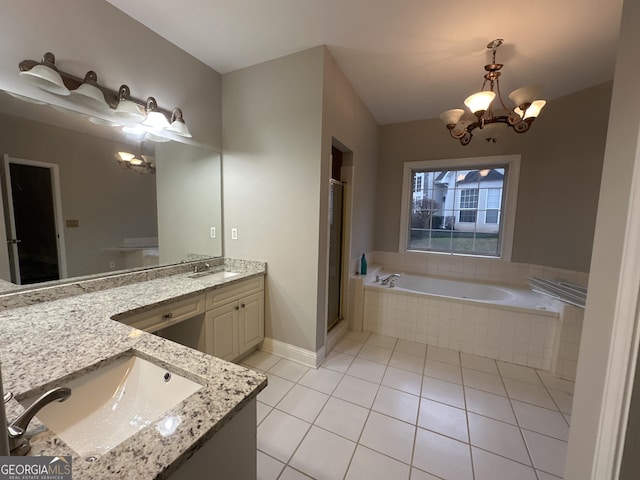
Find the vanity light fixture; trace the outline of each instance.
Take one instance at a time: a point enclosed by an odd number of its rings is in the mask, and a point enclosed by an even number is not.
[[[115,115],[133,122],[143,122],[144,126],[154,130],[150,135],[156,141],[171,141],[171,135],[163,135],[165,130],[171,134],[186,137],[191,137],[183,118],[181,109],[174,109],[172,113],[166,110],[159,108],[154,97],[148,97],[146,102],[133,98],[127,85],[122,85],[117,92],[98,85],[96,72],[89,71],[83,79],[62,71],[55,66],[55,56],[50,52],[46,52],[41,62],[30,60],[24,60],[19,64],[20,74],[25,80],[46,91],[63,96],[70,95],[73,91],[73,96],[82,100],[86,104],[103,112],[112,110]]]
[[[118,94],[118,102],[115,110],[115,114],[125,119],[137,122],[141,122],[145,119],[145,115],[141,112],[139,107],[135,102],[130,99],[130,88],[126,85],[121,85]]]
[[[109,108],[109,106],[106,102],[103,92],[97,85],[97,75],[94,71],[90,71],[85,75],[84,82],[79,87],[71,91],[71,96],[91,106],[105,110]]]
[[[157,103],[154,97],[148,97],[146,104],[146,118],[143,122],[143,125],[159,130],[168,128],[170,125],[168,121],[166,116],[161,112],[158,109]]]
[[[32,84],[39,88],[61,96],[66,96],[70,95],[70,91],[65,85],[61,76],[55,64],[55,57],[53,53],[47,52],[43,57],[40,63],[32,61],[31,68],[23,70],[21,67],[20,76]]]
[[[183,114],[181,108],[174,108],[171,118],[171,125],[166,129],[184,137],[191,138],[192,136],[189,131],[183,118]]]
[[[539,93],[540,87],[522,87],[509,94],[509,98],[514,102],[516,108],[510,109],[506,107],[501,95],[499,80],[503,64],[496,63],[496,51],[504,43],[504,39],[496,39],[488,44],[487,48],[492,50],[492,62],[484,66],[486,72],[480,92],[467,97],[464,102],[470,112],[465,119],[465,109],[454,109],[444,112],[440,116],[453,138],[459,139],[462,145],[468,145],[473,137],[477,137],[495,143],[500,133],[509,127],[518,133],[528,132],[532,123],[545,105],[546,101],[536,99]],[[501,108],[494,109],[494,101],[497,97]]]

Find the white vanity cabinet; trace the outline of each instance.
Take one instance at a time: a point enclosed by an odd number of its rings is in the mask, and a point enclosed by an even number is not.
[[[220,358],[230,361],[236,360],[261,342],[264,338],[264,277],[259,277],[225,287],[220,288],[206,294],[205,335],[206,352]]]

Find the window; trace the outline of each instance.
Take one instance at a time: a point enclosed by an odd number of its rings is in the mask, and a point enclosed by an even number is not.
[[[414,186],[413,191],[416,192],[421,192],[423,189],[423,175],[416,175],[414,178],[413,183],[414,181]]]
[[[519,156],[509,156],[406,163],[403,193],[402,229],[400,251],[420,251],[510,258],[514,219]],[[419,194],[414,190],[419,184],[422,189]],[[511,196],[508,200],[503,192],[509,192]]]

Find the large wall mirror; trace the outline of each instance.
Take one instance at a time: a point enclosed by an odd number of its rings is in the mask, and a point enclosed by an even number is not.
[[[159,266],[183,261],[222,255],[221,165],[219,153],[192,141],[185,143],[174,141],[156,143],[123,133],[122,129],[77,112],[27,101],[0,90],[0,138],[2,207],[0,214],[0,279],[5,293],[40,286],[41,282],[66,281],[75,277]],[[152,169],[132,168],[127,162],[117,161],[117,152],[129,152],[150,163]]]

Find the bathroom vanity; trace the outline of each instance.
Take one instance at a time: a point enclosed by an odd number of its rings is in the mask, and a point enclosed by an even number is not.
[[[29,455],[72,455],[73,477],[79,479],[99,479],[212,478],[255,478],[256,424],[255,397],[267,384],[263,375],[204,353],[210,352],[228,359],[237,359],[260,343],[264,335],[263,315],[265,264],[258,262],[237,262],[221,259],[215,270],[228,270],[194,277],[191,265],[177,265],[164,271],[150,270],[147,278],[131,283],[117,276],[99,286],[94,282],[82,282],[61,288],[76,293],[59,299],[51,289],[43,289],[21,298],[3,299],[4,309],[0,313],[0,354],[5,392],[11,391],[15,398],[6,404],[9,421],[25,410],[20,402],[56,387],[82,381],[93,372],[129,356],[139,357],[163,369],[167,374],[182,377],[202,386],[156,420],[148,422],[136,433],[100,455],[80,455],[34,417],[28,429],[32,447]]]

